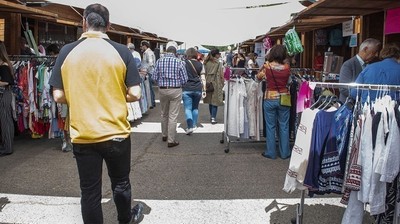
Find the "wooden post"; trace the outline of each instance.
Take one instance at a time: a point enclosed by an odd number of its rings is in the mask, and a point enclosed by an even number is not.
[[[36,41],[37,45],[40,45],[39,38],[39,28],[38,21],[39,20],[35,19],[34,26],[34,33],[33,33],[35,41]]]
[[[301,34],[301,43],[303,47],[303,52],[302,52],[299,65],[301,66],[299,67],[305,67],[306,61],[307,52],[306,49],[308,46],[306,46],[305,39],[305,34],[303,31]]]
[[[15,55],[20,54],[20,40],[22,36],[21,33],[21,27],[20,29],[21,23],[21,14],[14,13],[10,13],[9,21],[6,21],[5,33],[6,35],[6,40],[8,43],[8,54],[13,54]]]
[[[386,29],[385,25],[386,26],[387,10],[384,10],[384,13],[383,24],[384,22],[383,27],[383,31],[382,44],[382,48],[385,44],[386,42],[385,27]]]

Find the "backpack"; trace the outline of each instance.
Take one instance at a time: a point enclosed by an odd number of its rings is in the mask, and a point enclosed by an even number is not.
[[[294,28],[292,28],[287,31],[285,35],[285,40],[284,40],[287,51],[290,56],[303,52],[304,49],[303,48],[302,44],[298,35]]]

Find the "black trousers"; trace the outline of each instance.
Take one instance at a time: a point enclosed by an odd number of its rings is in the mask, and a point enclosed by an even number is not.
[[[117,209],[118,217],[118,221],[124,223],[129,222],[131,216],[130,212],[131,208],[131,186],[129,177],[131,161],[131,141],[129,137],[125,139],[113,140],[99,143],[87,144],[73,144],[73,151],[76,158],[80,181],[81,195],[81,210],[84,223],[90,223],[103,224],[103,216],[101,204],[102,192],[102,170],[103,160],[105,161],[111,181],[114,201]]]

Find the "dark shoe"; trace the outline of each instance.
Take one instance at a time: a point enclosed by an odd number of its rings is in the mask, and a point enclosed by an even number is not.
[[[131,219],[129,223],[132,224],[134,224],[139,223],[141,216],[142,218],[143,212],[143,208],[144,208],[143,204],[139,203],[133,207],[131,211],[132,215]]]
[[[175,141],[171,143],[168,143],[168,147],[174,147],[179,145],[179,142]]]
[[[165,141],[163,142],[167,141],[167,136],[163,136],[162,139],[162,141]]]
[[[11,155],[12,153],[13,152],[9,152],[7,153],[0,153],[0,157],[7,156]]]
[[[272,159],[276,159],[276,157],[272,157],[266,154],[262,153],[261,155],[266,158]]]

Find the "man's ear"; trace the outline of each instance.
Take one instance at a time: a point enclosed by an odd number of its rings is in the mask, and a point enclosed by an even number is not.
[[[82,21],[82,26],[83,32],[86,32],[87,31],[87,27],[86,20],[84,17]]]

